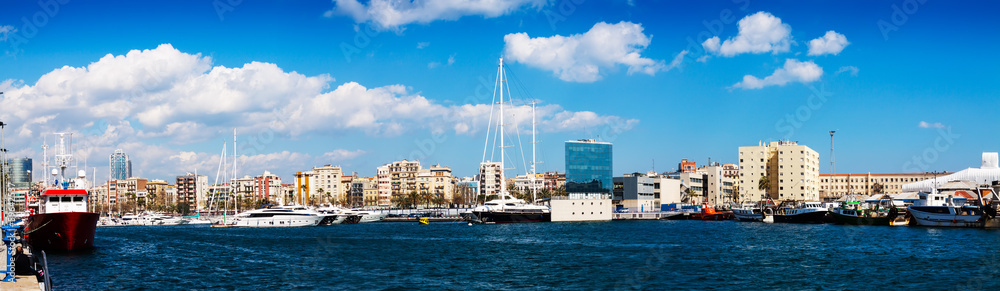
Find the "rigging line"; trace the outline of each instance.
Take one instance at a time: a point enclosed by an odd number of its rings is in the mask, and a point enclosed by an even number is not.
[[[492,124],[492,120],[494,112],[494,107],[496,103],[497,88],[499,83],[500,77],[500,67],[498,63],[497,74],[495,80],[495,85],[491,102],[490,107],[490,111],[489,120],[487,124],[486,137],[484,143],[484,150],[483,155],[482,162],[485,162],[486,152],[489,145],[489,140],[490,127]],[[492,152],[491,154],[491,161],[492,159]]]

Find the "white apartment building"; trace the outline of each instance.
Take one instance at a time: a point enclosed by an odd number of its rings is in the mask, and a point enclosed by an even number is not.
[[[498,162],[493,162],[487,161],[480,164],[479,195],[491,196],[492,195],[499,195],[503,177],[502,168],[502,164]]]

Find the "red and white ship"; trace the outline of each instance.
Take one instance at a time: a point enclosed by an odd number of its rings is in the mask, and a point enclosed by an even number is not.
[[[88,192],[84,190],[86,182],[84,170],[71,182],[66,180],[64,174],[72,159],[66,139],[72,135],[68,133],[59,133],[59,142],[56,149],[55,161],[57,169],[53,169],[52,174],[59,175],[62,179],[57,178],[54,186],[44,190],[40,196],[36,205],[29,205],[30,213],[25,224],[24,237],[28,244],[37,249],[52,251],[70,251],[88,249],[93,247],[97,224],[99,217],[98,213],[88,211]]]

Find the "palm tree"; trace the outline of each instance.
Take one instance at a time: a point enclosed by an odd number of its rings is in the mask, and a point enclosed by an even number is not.
[[[770,182],[768,176],[762,176],[758,183],[758,189],[764,191],[765,196],[769,197],[768,193],[770,189]]]
[[[326,194],[327,194],[324,189],[320,188],[316,190],[317,196],[318,196],[324,199],[324,203],[328,203],[330,202]]]

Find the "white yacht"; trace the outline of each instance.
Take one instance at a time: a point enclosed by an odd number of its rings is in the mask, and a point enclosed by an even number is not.
[[[374,211],[359,209],[350,209],[352,210],[345,211],[343,215],[355,215],[360,217],[359,223],[378,222],[383,220],[389,215],[385,213],[378,213]]]
[[[290,227],[317,226],[323,218],[319,212],[307,208],[303,206],[277,206],[269,208],[264,208],[247,211],[236,215],[231,225],[238,227]]]

